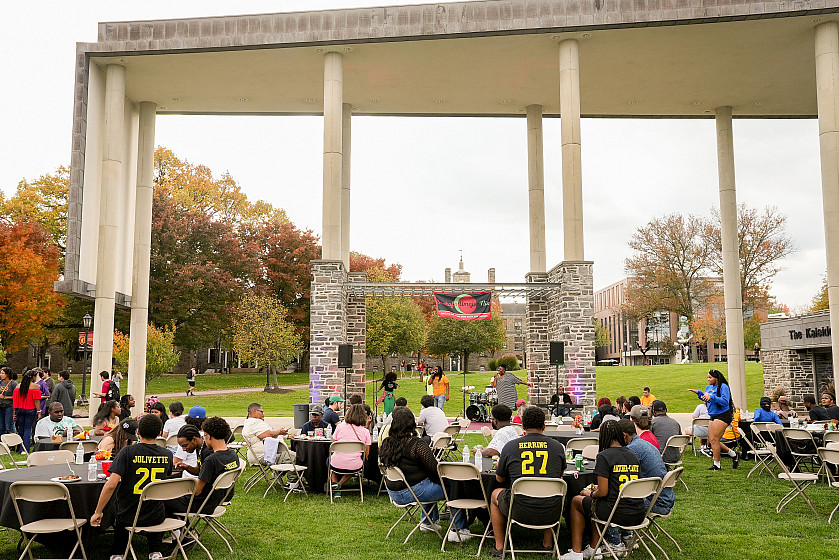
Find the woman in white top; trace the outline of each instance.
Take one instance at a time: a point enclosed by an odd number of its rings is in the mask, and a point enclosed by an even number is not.
[[[704,453],[707,446],[708,426],[695,426],[695,433],[692,433],[693,426],[686,427],[686,434],[691,436],[700,438],[701,447],[700,450]],[[706,419],[710,420],[710,416],[708,412],[706,403],[703,402],[696,406],[696,407],[692,414],[692,419]]]

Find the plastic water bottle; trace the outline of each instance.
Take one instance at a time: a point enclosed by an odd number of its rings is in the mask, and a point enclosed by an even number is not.
[[[68,426],[65,431],[65,441],[71,441],[72,435],[72,428]]]
[[[478,445],[475,449],[475,456],[474,463],[476,467],[480,470],[482,469],[482,451],[483,449],[481,445]]]
[[[376,440],[377,442],[379,435],[379,427],[377,423],[374,427],[372,436],[373,440]]]
[[[325,437],[329,439],[333,438],[332,437],[332,428],[331,424],[329,424],[326,429],[325,433]]]
[[[75,454],[75,464],[80,465],[84,465],[84,449],[82,443],[80,442],[77,447]]]
[[[93,482],[97,481],[97,464],[95,456],[91,456],[88,466],[88,481]]]
[[[470,451],[468,445],[464,444],[463,449],[463,462],[466,463],[470,463],[471,461]]]

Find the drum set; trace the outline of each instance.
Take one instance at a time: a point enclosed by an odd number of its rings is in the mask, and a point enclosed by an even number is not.
[[[497,405],[497,393],[495,388],[490,385],[482,392],[469,392],[469,405],[466,409],[466,416],[469,420],[477,422],[485,422],[489,419],[492,406]]]

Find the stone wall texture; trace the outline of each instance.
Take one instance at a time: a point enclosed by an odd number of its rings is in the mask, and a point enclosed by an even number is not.
[[[366,380],[366,299],[362,296],[347,296],[347,313],[346,342],[353,345],[353,368],[348,371],[347,390],[348,395],[359,394],[365,396]],[[367,276],[365,272],[351,272],[347,274],[349,282],[366,283]]]
[[[311,403],[322,404],[326,396],[343,394],[344,373],[338,367],[338,346],[347,340],[347,322],[348,300],[345,286],[347,275],[342,261],[316,260],[311,262],[310,347],[309,386]]]
[[[829,358],[829,354],[817,353],[812,350],[762,350],[761,355],[763,367],[764,395],[769,396],[778,389],[784,389],[785,393],[790,399],[792,408],[801,413],[805,411],[802,402],[803,396],[807,394],[816,395],[816,401],[822,384],[825,380],[830,381],[832,376],[832,362]]]
[[[549,296],[536,297],[528,295],[526,303],[525,332],[525,344],[527,356],[527,366],[528,378],[534,382],[534,387],[529,389],[529,402],[537,404],[547,404],[555,388],[555,369],[549,365],[549,355],[550,332],[549,323]],[[527,283],[542,283],[547,282],[547,274],[541,273],[531,273],[526,276]]]

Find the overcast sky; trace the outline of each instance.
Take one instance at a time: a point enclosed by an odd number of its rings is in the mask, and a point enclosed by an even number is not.
[[[529,269],[525,119],[521,118],[427,118],[357,117],[353,118],[351,249],[402,264],[404,280],[443,280],[444,267],[456,269],[460,250],[474,281],[485,281],[487,268],[495,267],[498,282],[521,282]],[[75,42],[95,42],[98,22],[290,11],[417,3],[369,0],[225,1],[145,1],[140,3],[70,0],[28,2],[0,2],[0,20],[7,22],[0,39],[5,78],[0,97],[4,110],[0,138],[0,188],[10,195],[22,178],[32,179],[70,162]],[[585,257],[594,261],[595,290],[623,278],[630,234],[652,217],[674,212],[709,215],[718,200],[714,120],[620,120],[584,119],[582,125]],[[159,116],[157,122],[157,142],[189,161],[208,165],[217,175],[228,170],[251,199],[261,198],[285,209],[295,225],[320,233],[322,186],[322,119],[318,117],[235,117]],[[806,306],[819,287],[825,266],[817,122],[813,120],[734,120],[737,200],[759,208],[773,204],[789,215],[788,230],[799,250],[785,261],[771,292],[794,310]],[[558,119],[544,119],[544,137],[548,267],[562,260],[561,171]],[[445,203],[469,200],[470,211]]]

